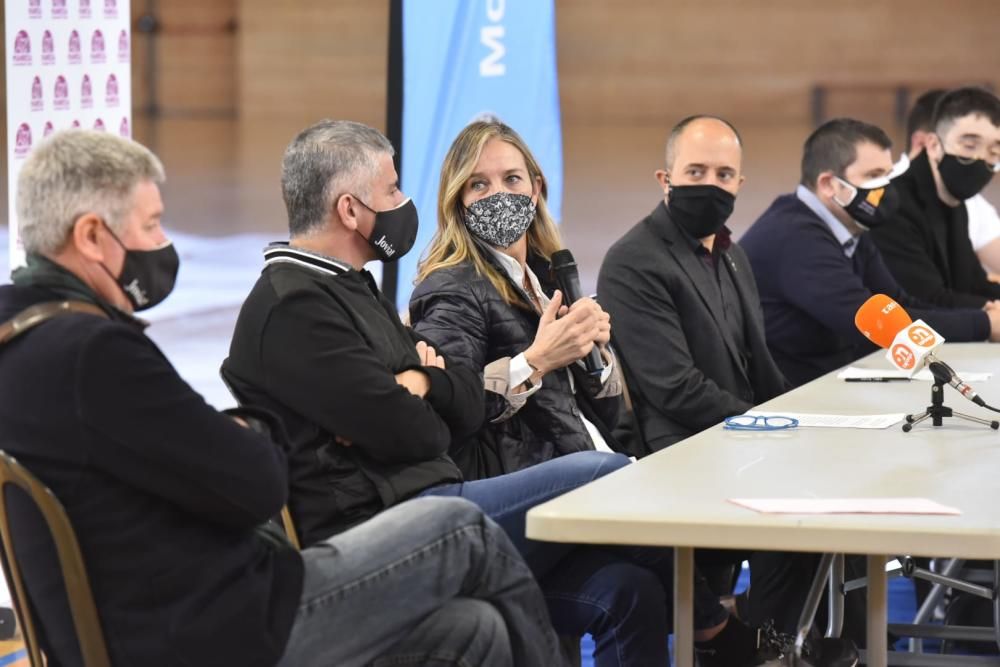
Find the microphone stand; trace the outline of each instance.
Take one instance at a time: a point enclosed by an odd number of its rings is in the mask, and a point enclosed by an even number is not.
[[[931,417],[933,426],[942,426],[944,417],[955,417],[987,426],[994,430],[1000,429],[1000,422],[993,420],[987,420],[954,411],[943,404],[943,387],[951,381],[951,374],[941,362],[933,361],[928,366],[934,378],[931,390],[931,405],[923,412],[919,414],[910,414],[905,417],[905,422],[902,426],[903,432],[910,432],[914,426]]]

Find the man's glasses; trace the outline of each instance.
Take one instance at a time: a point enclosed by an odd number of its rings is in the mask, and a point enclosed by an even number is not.
[[[727,417],[724,422],[724,428],[731,430],[741,430],[760,431],[783,430],[796,427],[799,423],[797,419],[783,416],[743,415]]]

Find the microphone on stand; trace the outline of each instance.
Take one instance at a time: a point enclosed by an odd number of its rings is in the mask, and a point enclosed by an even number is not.
[[[949,365],[937,358],[934,353],[946,340],[922,320],[913,321],[903,307],[885,294],[876,294],[869,298],[856,312],[855,323],[860,332],[877,345],[888,350],[886,357],[894,367],[908,373],[911,377],[924,366],[928,367],[937,382],[950,385],[964,397],[982,407],[992,409],[970,386],[961,379]]]
[[[570,306],[583,296],[579,280],[578,268],[571,252],[565,248],[552,253],[551,265],[559,288],[563,295],[563,301],[566,306]],[[604,363],[597,345],[595,344],[591,351],[583,359],[587,375],[599,377],[604,369]]]

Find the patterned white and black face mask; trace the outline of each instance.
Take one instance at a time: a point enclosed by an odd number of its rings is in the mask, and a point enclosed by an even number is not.
[[[536,205],[528,195],[500,192],[472,203],[465,210],[465,223],[472,234],[483,241],[496,247],[507,248],[523,236],[534,219]]]

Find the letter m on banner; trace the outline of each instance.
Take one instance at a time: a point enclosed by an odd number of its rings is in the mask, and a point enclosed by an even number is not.
[[[401,29],[389,36],[401,39],[401,111],[390,103],[389,134],[400,151],[401,189],[415,201],[421,222],[414,250],[383,276],[383,288],[404,309],[407,304],[418,261],[436,230],[436,201],[441,166],[450,143],[467,123],[486,117],[496,117],[517,131],[525,140],[540,163],[547,179],[549,208],[558,221],[561,214],[562,182],[562,149],[556,55],[554,0],[435,0],[432,12],[423,0],[394,0],[394,10],[401,18]],[[393,96],[392,67],[390,63],[390,100]],[[400,127],[401,137],[394,136],[393,127]],[[401,124],[392,114],[401,113]]]

